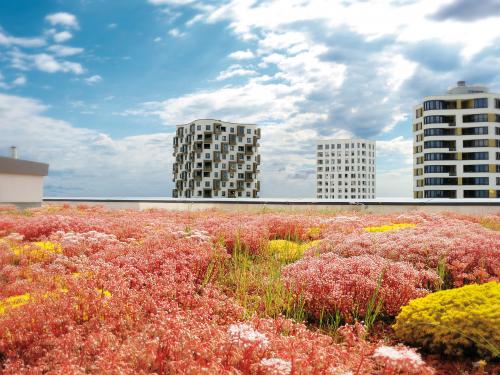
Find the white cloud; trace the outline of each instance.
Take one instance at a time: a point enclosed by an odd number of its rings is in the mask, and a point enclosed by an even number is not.
[[[155,39],[154,37],[154,42],[156,42],[157,43],[162,41],[162,38],[160,37],[156,37]]]
[[[194,3],[195,0],[148,0],[149,3],[155,5],[168,5],[179,6],[188,5]]]
[[[217,81],[220,81],[235,77],[248,76],[256,75],[258,73],[255,71],[250,69],[246,69],[242,67],[239,65],[233,65],[224,71],[220,72],[218,76],[216,78]]]
[[[16,37],[7,35],[0,29],[0,45],[9,46],[16,46],[29,48],[40,47],[45,45],[46,43],[45,39],[37,37],[33,38]]]
[[[66,46],[60,45],[53,45],[49,47],[48,46],[47,50],[54,53],[55,55],[60,56],[71,56],[79,54],[83,52],[84,50],[83,48]]]
[[[76,74],[80,74],[84,73],[83,67],[78,63],[66,61],[60,61],[56,60],[53,56],[43,53],[32,56],[34,65],[39,70],[50,73],[63,72],[70,72]]]
[[[413,143],[411,139],[405,139],[402,135],[393,139],[385,141],[377,141],[376,146],[377,154],[386,158],[394,157],[395,158],[401,158],[402,156],[406,159],[403,161],[407,164],[412,164],[413,147]]]
[[[81,127],[77,128],[66,122],[44,115],[47,107],[37,100],[11,95],[0,94],[0,148],[5,151],[13,144],[17,145],[23,158],[50,163],[49,175],[45,180],[45,195],[68,196],[170,196],[172,187],[169,175],[171,169],[171,153],[172,135],[165,133],[150,134],[116,139],[104,133]]]
[[[255,57],[254,53],[248,49],[244,51],[242,50],[233,52],[228,55],[229,58],[237,60],[242,60],[251,59]]]
[[[170,30],[167,33],[173,37],[178,38],[185,36],[186,34],[182,32],[178,29],[176,28],[174,28]]]
[[[79,25],[76,17],[72,14],[65,12],[59,12],[57,13],[50,14],[45,17],[45,18],[50,24],[54,26],[59,25],[70,28],[78,29]]]
[[[2,73],[0,71],[0,88],[8,89],[8,85],[4,82],[4,77]]]
[[[22,75],[20,75],[12,81],[12,85],[15,86],[24,86],[26,84],[27,80],[26,76]]]
[[[85,81],[87,84],[92,85],[96,83],[98,83],[102,81],[102,77],[99,75],[93,75],[93,76],[86,78]]]
[[[372,138],[393,133],[407,135],[378,143],[379,165],[378,170],[384,178],[379,182],[378,195],[410,196],[412,147],[409,128],[403,130],[397,126],[407,125],[412,103],[431,90],[442,91],[444,82],[452,84],[456,76],[489,77],[499,87],[498,60],[492,56],[499,51],[489,51],[489,58],[477,53],[500,39],[499,16],[495,15],[465,23],[452,17],[443,22],[432,17],[443,4],[434,0],[416,0],[401,2],[378,0],[367,1],[297,0],[230,0],[220,3],[150,0],[155,5],[178,3],[189,5],[194,14],[186,23],[187,28],[201,22],[226,26],[246,46],[227,56],[235,60],[255,59],[250,66],[227,66],[221,69],[217,78],[221,86],[159,101],[146,103],[126,112],[130,115],[158,116],[165,124],[184,123],[198,117],[218,118],[235,121],[259,123],[263,128],[262,148],[263,158],[263,192],[268,180],[274,185],[289,185],[291,195],[314,196],[314,139],[337,136],[361,136]],[[238,75],[244,83],[228,86],[224,80]],[[417,47],[418,60],[408,52],[409,47]],[[428,45],[439,45],[426,53]],[[473,62],[476,57],[486,69]]]
[[[53,35],[53,39],[58,43],[62,43],[72,38],[73,35],[69,32],[67,31],[64,31],[56,33]]]
[[[108,28],[110,29],[114,29],[118,26],[117,23],[110,23],[109,25],[108,23]]]

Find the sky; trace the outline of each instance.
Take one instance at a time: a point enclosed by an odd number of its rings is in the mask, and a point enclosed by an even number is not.
[[[500,91],[500,0],[125,0],[0,0],[0,156],[7,156],[11,145],[18,146],[19,158],[50,163],[49,176],[45,178],[45,196],[102,196],[169,197],[172,190],[172,138],[176,125],[202,118],[213,118],[232,122],[255,123],[261,126],[261,197],[315,198],[315,144],[318,139],[359,137],[377,140],[377,197],[412,197],[412,153],[411,110],[426,95],[442,94],[459,80],[486,85],[494,92]]]

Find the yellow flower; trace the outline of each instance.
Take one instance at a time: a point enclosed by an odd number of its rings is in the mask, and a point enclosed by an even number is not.
[[[365,227],[364,230],[367,232],[384,232],[388,231],[414,227],[416,226],[416,224],[410,223],[400,223],[398,224],[390,224],[386,225],[378,226]]]
[[[431,351],[442,352],[448,355],[460,355],[475,352],[486,359],[500,357],[500,282],[491,282],[480,285],[475,284],[449,290],[440,291],[412,301],[407,305],[403,307],[393,327],[397,336],[409,344],[424,347]]]
[[[103,289],[97,289],[98,293],[103,296],[107,298],[111,297],[112,295],[110,291]]]
[[[306,234],[309,238],[317,238],[321,233],[321,228],[319,227],[311,227],[307,229]]]
[[[281,261],[285,262],[289,262],[294,261],[300,258],[306,250],[314,246],[321,241],[318,240],[301,243],[294,242],[286,240],[270,240],[268,246],[268,251],[273,254]]]
[[[9,308],[17,308],[24,305],[28,303],[30,299],[31,298],[30,293],[25,293],[25,294],[13,296],[0,300],[0,314],[6,313],[5,312],[8,307]]]

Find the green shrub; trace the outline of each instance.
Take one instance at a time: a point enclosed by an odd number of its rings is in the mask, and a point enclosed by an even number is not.
[[[407,305],[403,307],[393,327],[398,337],[410,345],[419,346],[433,352],[441,352],[452,356],[471,355],[478,355],[486,359],[496,358],[500,357],[500,283],[491,282],[480,285],[470,285],[455,289],[436,292],[425,297],[413,300]]]

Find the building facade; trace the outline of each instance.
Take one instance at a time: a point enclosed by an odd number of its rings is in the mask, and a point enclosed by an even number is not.
[[[375,158],[376,154],[376,142],[362,139],[330,139],[317,142],[317,170],[316,174],[317,188],[316,198],[321,199],[374,199],[376,195],[376,184],[375,180],[376,170]]]
[[[482,86],[466,85],[465,81],[460,81],[444,95],[424,97],[423,102],[413,108],[413,131],[414,161],[413,182],[414,198],[500,198],[500,94],[489,93],[487,88]]]
[[[260,187],[259,174],[260,156],[258,151],[261,134],[260,128],[252,124],[240,124],[211,119],[200,119],[184,125],[178,125],[173,141],[173,155],[175,159],[173,166],[173,181],[175,185],[172,194],[173,198],[258,198]]]
[[[41,163],[32,161],[18,159],[16,150],[13,146],[11,157],[0,157],[0,204],[4,203],[13,204],[21,208],[36,207],[41,205],[43,197],[43,179],[48,173],[49,165],[45,163]]]

